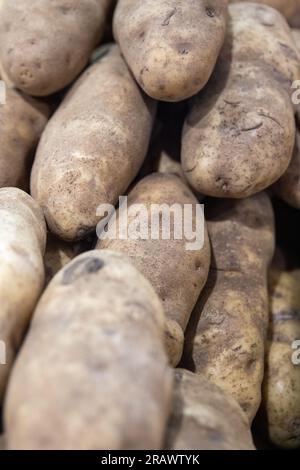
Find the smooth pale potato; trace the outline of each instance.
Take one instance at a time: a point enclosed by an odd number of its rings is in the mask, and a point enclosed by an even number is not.
[[[189,368],[201,374],[235,398],[252,422],[261,402],[261,387],[264,371],[264,350],[269,318],[268,313],[267,269],[274,252],[274,215],[269,197],[264,192],[243,200],[215,200],[206,205],[207,224],[212,247],[212,265],[208,281],[196,306],[187,329],[186,339],[185,362]]]
[[[293,207],[300,209],[300,136],[299,131],[297,131],[296,140],[293,156],[290,165],[285,173],[273,187],[274,190],[277,196]]]
[[[116,204],[119,196],[123,195],[138,172],[147,153],[155,112],[155,103],[143,94],[133,79],[117,47],[113,46],[106,55],[88,69],[75,84],[46,127],[39,145],[31,177],[31,193],[43,208],[49,228],[54,234],[67,241],[74,241],[84,238],[94,230],[99,220],[97,213],[98,206],[105,203]]]
[[[147,94],[156,100],[171,101],[181,101],[194,95],[205,86],[212,72],[225,37],[227,9],[227,0],[152,0],[119,0],[115,12],[113,25],[115,38],[119,45],[125,58],[137,81]]]
[[[290,97],[292,81],[300,77],[300,61],[292,36],[284,19],[279,13],[269,7],[252,4],[230,5],[230,26],[227,39],[214,74],[204,92],[194,99],[184,127],[182,141],[182,165],[190,185],[197,191],[209,196],[231,198],[242,198],[250,196],[272,185],[284,174],[291,160],[295,136],[295,125],[293,105]]]
[[[84,450],[117,449],[128,450],[161,448],[171,399],[172,378],[163,344],[163,335],[165,319],[162,306],[152,287],[124,256],[112,252],[95,250],[82,254],[61,270],[50,283],[37,306],[30,329],[9,383],[4,414],[8,449],[36,449]]]
[[[300,444],[300,374],[299,365],[293,363],[293,353],[297,353],[292,347],[293,343],[300,340],[300,318],[299,314],[300,308],[300,271],[280,271],[276,269],[272,269],[269,276],[270,284],[270,307],[271,313],[266,360],[266,372],[263,385],[263,408],[265,412],[268,435],[272,443],[282,448],[291,449],[299,448]]]
[[[22,189],[27,189],[29,185],[29,180],[30,170],[35,151],[41,135],[47,123],[50,113],[50,109],[48,105],[40,101],[30,98],[19,92],[6,86],[6,103],[0,106],[0,120],[1,124],[0,141],[0,187],[18,187]]]
[[[15,188],[1,188],[0,193],[0,260],[0,341],[4,342],[6,353],[6,364],[0,364],[0,404],[3,398],[9,376],[17,353],[36,304],[44,286],[45,279],[43,258],[46,241],[46,226],[42,212],[34,200],[27,193]]]
[[[113,5],[113,0],[32,0],[28,1],[24,0],[3,0],[0,6],[0,60],[2,67],[2,75],[18,88],[31,95],[40,96],[49,95],[63,88],[74,80],[87,64],[90,54],[100,40],[105,30],[105,22],[109,9]]]
[[[175,369],[174,374],[174,383],[173,404],[166,435],[166,448],[173,450],[255,450],[247,418],[242,410],[235,400],[218,387],[211,383],[204,377],[182,369]]]
[[[170,360],[173,365],[177,365],[181,358],[184,340],[184,332],[194,306],[207,279],[210,263],[210,246],[206,227],[198,227],[204,231],[204,246],[193,250],[186,250],[187,238],[174,239],[174,224],[172,222],[169,239],[162,239],[161,230],[159,239],[154,239],[148,229],[149,239],[134,239],[130,236],[123,240],[119,237],[100,239],[97,248],[105,248],[124,253],[129,256],[132,262],[145,277],[149,280],[162,301],[167,319],[166,342]],[[178,204],[182,208],[184,204],[189,204],[193,211],[191,222],[195,231],[197,199],[180,178],[172,174],[161,174],[157,173],[144,178],[133,188],[128,197],[128,206],[129,210],[127,230],[136,224],[147,227],[151,227],[151,211],[154,204],[171,206]],[[136,204],[142,204],[146,210],[141,214],[129,211]],[[116,218],[111,225],[112,234],[118,226],[120,219],[120,211],[118,211]],[[162,227],[160,218],[160,228]]]

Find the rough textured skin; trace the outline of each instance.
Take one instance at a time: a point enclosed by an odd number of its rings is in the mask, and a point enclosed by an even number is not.
[[[197,375],[183,369],[176,369],[174,373],[175,377],[173,401],[173,406],[166,437],[166,448],[173,450],[255,450],[252,439],[247,418],[237,402],[218,387],[210,383],[205,377]]]
[[[108,449],[112,450],[155,449],[162,447],[164,429],[168,415],[172,381],[163,344],[164,317],[161,303],[150,285],[136,269],[121,255],[110,252],[91,251],[78,257],[60,271],[48,286],[36,310],[31,327],[13,372],[7,393],[5,413],[8,449],[56,449],[91,450]]]
[[[46,227],[42,212],[33,199],[27,193],[15,188],[1,188],[0,193],[0,260],[0,341],[4,341],[6,348],[6,365],[0,365],[0,403],[2,401],[8,378],[17,352],[44,284],[44,272],[43,257],[46,240]]]
[[[180,101],[194,95],[205,86],[213,70],[224,39],[226,26],[227,0],[119,0],[114,17],[114,34],[125,58],[139,84],[150,97],[165,101]]]
[[[215,201],[211,202],[211,207],[207,206],[208,227],[212,248],[213,261],[207,284],[196,306],[187,330],[186,351],[185,358],[189,368],[201,374],[234,397],[246,413],[251,423],[261,402],[261,387],[264,369],[264,346],[268,324],[267,268],[274,251],[274,224],[272,206],[267,195],[262,193],[247,199]]]
[[[231,20],[227,40],[214,74],[206,89],[194,100],[183,131],[182,148],[182,164],[188,180],[195,190],[214,197],[243,198],[263,190],[279,179],[286,170],[291,160],[295,136],[295,125],[292,102],[290,98],[291,84],[299,75],[299,57],[287,24],[281,15],[269,7],[250,4],[235,4],[229,8]]]
[[[267,5],[276,9],[289,19],[293,17],[300,9],[300,1],[298,0],[251,0],[254,2],[252,3],[257,3]],[[232,3],[237,3],[248,1],[246,0],[229,0],[231,4]]]
[[[171,224],[171,236],[169,240],[157,239],[135,240],[129,238],[125,240],[119,238],[102,240],[98,242],[97,248],[107,248],[127,254],[133,263],[145,277],[149,280],[162,301],[167,319],[166,342],[170,360],[173,365],[177,365],[181,357],[183,348],[185,330],[191,313],[200,293],[204,286],[207,279],[210,262],[210,246],[205,226],[204,245],[202,249],[186,251],[186,239],[174,240],[174,224]],[[141,180],[129,194],[128,201],[128,207],[137,204],[143,204],[147,210],[146,214],[139,218],[147,227],[150,220],[151,204],[166,204],[170,206],[174,204],[188,204],[193,205],[193,225],[196,218],[195,208],[197,200],[188,187],[176,176],[169,174],[153,174]],[[139,220],[135,213],[128,218],[128,226],[132,225],[134,220]],[[116,219],[116,225],[119,219],[119,210]]]
[[[274,444],[282,448],[293,449],[300,447],[300,374],[299,365],[292,364],[292,355],[294,351],[291,346],[293,342],[300,339],[300,293],[299,289],[300,283],[300,270],[287,272],[272,270],[270,274],[270,284],[271,318],[266,359],[266,372],[264,380],[263,392],[269,438]]]
[[[97,207],[103,203],[115,204],[119,196],[124,194],[142,164],[148,149],[155,111],[155,103],[143,95],[131,75],[116,46],[111,48],[108,54],[89,68],[74,86],[48,124],[39,145],[31,177],[31,193],[43,208],[50,230],[60,237],[68,241],[73,241],[83,238],[93,231],[99,219],[96,214]]]
[[[41,135],[46,125],[49,116],[50,110],[46,104],[30,98],[8,87],[6,89],[6,105],[0,105],[0,120],[1,124],[0,131],[0,187],[19,187],[23,189],[27,189],[29,184],[29,178],[30,168],[35,150]]]
[[[91,52],[100,40],[105,28],[105,19],[113,0],[32,0],[28,1],[24,0],[4,0],[0,6],[0,42],[1,46],[0,57],[3,75],[18,88],[31,95],[43,96],[51,94],[63,88],[74,80],[87,63]]]
[[[287,170],[280,180],[275,184],[273,188],[277,195],[283,200],[290,205],[300,210],[300,135],[297,130],[296,142],[292,159],[290,164]]]

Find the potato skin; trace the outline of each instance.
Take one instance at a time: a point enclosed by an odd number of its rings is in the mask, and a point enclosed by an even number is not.
[[[255,450],[247,418],[237,402],[218,387],[211,383],[204,377],[182,369],[175,369],[174,374],[174,383],[173,404],[166,435],[166,448],[173,450]]]
[[[115,11],[113,24],[115,38],[118,43],[127,62],[139,84],[149,96],[155,99],[174,102],[183,100],[194,95],[205,86],[213,70],[225,36],[226,24],[227,0],[209,0],[161,0],[154,5],[153,0],[119,0]]]
[[[276,9],[287,18],[289,19],[293,17],[300,9],[300,1],[298,0],[252,0],[254,4],[255,3],[267,5],[271,7]],[[230,3],[236,3],[245,2],[249,0],[230,0]]]
[[[287,24],[278,12],[268,7],[251,4],[230,5],[230,31],[213,77],[202,94],[198,95],[194,100],[183,131],[182,146],[182,164],[187,178],[192,187],[199,192],[213,197],[241,198],[250,196],[272,185],[284,174],[291,160],[295,136],[294,112],[289,93],[291,89],[291,82],[297,78],[300,63],[297,51]]]
[[[144,96],[133,79],[116,46],[113,46],[107,55],[90,67],[75,84],[48,124],[39,145],[31,177],[31,193],[43,208],[48,225],[52,232],[66,241],[74,241],[85,237],[94,230],[99,220],[96,213],[98,206],[103,203],[115,204],[119,196],[123,195],[139,170],[147,153],[155,112],[155,103]]]
[[[154,240],[150,238],[146,240],[118,239],[108,239],[98,241],[97,247],[109,249],[126,254],[143,275],[149,280],[162,301],[167,319],[166,342],[171,365],[177,365],[181,357],[183,348],[185,330],[191,313],[199,295],[207,279],[210,262],[210,247],[206,227],[204,245],[202,249],[189,251],[185,248],[186,240],[173,240],[173,228],[172,226],[170,240]],[[128,207],[137,204],[143,204],[147,209],[147,218],[150,217],[150,204],[166,204],[170,206],[174,204],[192,204],[194,208],[193,223],[195,223],[195,208],[197,200],[191,191],[177,176],[170,174],[161,174],[157,173],[144,178],[133,188],[128,197]],[[130,225],[136,216],[132,216],[129,220]],[[116,224],[118,224],[119,216],[118,210]]]
[[[266,372],[263,385],[263,401],[265,413],[267,420],[267,429],[269,437],[272,443],[282,448],[293,449],[300,447],[300,376],[299,365],[292,364],[292,355],[294,351],[292,347],[293,342],[300,339],[300,320],[299,316],[300,306],[300,295],[299,291],[300,279],[300,271],[280,271],[273,268],[270,273],[270,303],[271,313],[266,361]]]
[[[100,40],[105,28],[105,19],[113,0],[51,0],[33,0],[29,2],[25,0],[5,0],[0,7],[0,40],[1,46],[0,59],[4,76],[18,88],[31,95],[40,96],[49,95],[63,88],[74,80],[87,63],[91,52]]]
[[[0,107],[0,120],[1,124],[0,141],[0,187],[18,187],[22,189],[28,189],[31,160],[39,140],[48,120],[50,113],[50,109],[46,104],[30,98],[6,86],[6,104]]]
[[[172,378],[163,345],[164,316],[161,303],[150,285],[125,257],[115,253],[94,250],[79,256],[61,270],[50,283],[36,309],[31,327],[19,357],[8,388],[5,410],[8,449],[114,450],[157,449],[161,447],[171,398]],[[30,382],[24,379],[30,377]],[[45,390],[45,380],[48,385]]]
[[[264,192],[243,200],[232,200],[212,201],[210,206],[206,206],[208,229],[212,247],[213,262],[207,284],[196,306],[187,329],[185,359],[188,367],[203,375],[235,398],[247,415],[251,423],[261,402],[261,387],[264,369],[264,347],[268,325],[267,267],[274,253],[274,221],[272,208],[269,197]]]
[[[288,204],[295,208],[300,209],[300,136],[299,131],[297,131],[296,140],[293,154],[291,162],[287,170],[284,174],[279,180],[273,187],[274,190],[278,197],[285,201]]]
[[[31,197],[21,190],[14,188],[1,188],[0,193],[0,256],[1,260],[0,267],[0,340],[6,344],[6,365],[0,365],[0,403],[2,401],[8,378],[17,352],[40,294],[44,286],[44,272],[43,257],[46,240],[46,227],[42,211]]]

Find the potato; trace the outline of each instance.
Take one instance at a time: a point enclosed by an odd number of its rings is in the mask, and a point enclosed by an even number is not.
[[[113,28],[116,41],[118,42],[123,54],[137,81],[147,94],[156,100],[171,101],[181,101],[194,95],[205,86],[213,70],[224,39],[226,26],[227,0],[213,0],[209,2],[202,0],[162,0],[154,2],[153,0],[119,0],[115,11]]]
[[[182,209],[184,204],[189,204],[193,211],[191,222],[195,231],[197,200],[187,186],[176,175],[156,173],[149,176],[140,181],[129,194],[128,201],[128,220],[127,231],[136,224],[147,227],[147,239],[134,239],[130,236],[123,240],[119,237],[100,239],[97,248],[105,248],[124,253],[129,256],[132,262],[151,283],[163,303],[167,321],[166,340],[169,357],[172,364],[177,366],[182,354],[185,329],[194,306],[207,279],[210,262],[210,247],[206,227],[204,227],[204,247],[188,250],[186,246],[187,239],[183,236],[179,239],[175,239],[174,232],[176,227],[171,216],[170,238],[162,239],[162,220],[163,216],[159,219],[160,233],[159,239],[154,239],[149,229],[149,223],[154,227],[155,223],[151,223],[152,211],[156,205],[174,208],[175,203]],[[141,203],[146,211],[140,214],[133,212],[133,206]],[[120,218],[120,211],[118,211],[116,219],[111,225],[112,232],[119,226]],[[203,227],[196,229],[200,231]]]
[[[117,47],[113,46],[107,55],[90,67],[76,83],[48,124],[39,145],[31,177],[31,193],[43,208],[50,230],[58,236],[68,241],[75,241],[83,238],[93,231],[99,219],[96,213],[98,206],[104,203],[115,204],[119,196],[123,195],[140,168],[147,152],[155,113],[155,103],[143,95],[134,81],[123,60]]]
[[[262,193],[247,199],[214,201],[205,207],[208,220],[208,229],[212,247],[213,262],[207,284],[194,310],[187,332],[185,359],[188,367],[203,375],[235,398],[252,422],[261,401],[261,387],[264,370],[264,348],[268,323],[267,267],[274,253],[274,221],[271,203],[267,195]]]
[[[298,130],[297,132],[296,141],[293,156],[291,162],[286,172],[280,179],[273,187],[274,190],[278,197],[280,198],[290,205],[300,210],[300,144],[300,134]]]
[[[298,0],[251,0],[254,2],[252,3],[257,3],[267,5],[276,9],[289,19],[293,17],[300,9],[300,1]],[[249,0],[230,0],[230,3],[235,3],[239,2],[248,1]]]
[[[110,252],[90,251],[78,257],[60,271],[47,288],[35,312],[32,324],[12,375],[7,393],[5,412],[8,449],[69,449],[78,450],[121,449],[156,449],[161,447],[171,398],[172,378],[163,346],[164,315],[161,303],[150,285],[136,269],[121,255]]]
[[[0,105],[0,120],[1,124],[0,143],[0,187],[19,187],[22,189],[27,189],[29,185],[29,179],[30,169],[35,150],[41,135],[46,125],[50,112],[49,106],[43,103],[25,96],[17,91],[7,87],[6,90],[6,101],[5,105]]]
[[[295,136],[295,127],[293,106],[289,94],[291,90],[291,82],[298,78],[300,63],[298,54],[290,30],[283,17],[277,12],[269,7],[250,4],[232,4],[229,9],[231,21],[227,40],[213,76],[203,93],[193,100],[192,106],[184,127],[182,143],[182,164],[187,178],[192,187],[199,192],[209,196],[231,198],[241,198],[250,196],[268,187],[280,178],[287,168],[291,160]]]
[[[203,377],[183,369],[174,370],[175,379],[172,411],[167,430],[166,447],[172,450],[254,450],[254,447],[247,418],[235,400]]]
[[[87,64],[91,52],[100,40],[105,29],[105,20],[113,0],[33,0],[29,2],[25,0],[4,0],[0,6],[0,57],[3,75],[18,88],[31,95],[40,96],[49,95],[63,88],[74,80]]]
[[[281,271],[273,269],[270,273],[270,300],[271,314],[266,361],[266,372],[263,386],[264,408],[267,419],[267,428],[270,440],[277,446],[288,449],[297,449],[300,445],[300,376],[299,365],[293,364],[292,358],[294,351],[291,347],[295,341],[300,340],[300,293],[299,289],[300,281],[300,270],[290,271]]]
[[[46,227],[42,212],[38,206],[28,194],[16,188],[1,188],[0,193],[0,262],[0,339],[5,345],[6,364],[0,364],[0,403],[2,401],[8,378],[16,355],[36,304],[44,285],[44,272],[43,257],[46,240]]]

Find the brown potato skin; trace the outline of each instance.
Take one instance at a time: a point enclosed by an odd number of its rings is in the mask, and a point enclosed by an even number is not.
[[[124,256],[111,252],[94,250],[79,256],[58,273],[47,288],[35,312],[32,324],[12,376],[7,394],[5,410],[5,424],[9,449],[113,450],[156,449],[161,447],[171,399],[172,378],[163,344],[164,317],[162,306],[152,287]],[[24,379],[30,377],[30,382]],[[48,385],[45,390],[45,380]]]
[[[204,246],[201,250],[189,251],[185,249],[186,240],[174,240],[171,233],[171,240],[135,240],[107,239],[98,241],[97,247],[109,249],[126,254],[143,275],[149,280],[162,301],[167,320],[166,342],[170,361],[174,366],[178,364],[182,355],[184,339],[184,332],[197,299],[206,282],[210,264],[210,246],[206,228]],[[150,215],[150,204],[166,204],[170,206],[176,203],[197,205],[197,200],[193,194],[180,178],[172,174],[163,174],[157,173],[144,178],[133,188],[128,197],[128,207],[134,204],[144,204]],[[116,218],[118,223],[119,211]]]
[[[172,450],[255,450],[247,418],[242,410],[235,400],[218,387],[211,383],[204,377],[183,369],[174,369],[174,381],[173,404],[166,435],[166,448]]]
[[[295,136],[294,112],[290,96],[291,84],[299,75],[299,56],[288,26],[281,15],[269,7],[252,4],[236,4],[229,7],[230,21],[227,39],[213,76],[205,90],[192,101],[191,110],[187,118],[182,137],[182,164],[188,181],[195,190],[208,196],[228,198],[244,198],[263,190],[273,184],[284,174],[291,160]]]
[[[106,17],[113,0],[51,0],[32,0],[28,1],[24,0],[5,0],[0,7],[0,41],[1,45],[0,58],[3,75],[18,88],[30,95],[41,96],[49,95],[63,88],[74,80],[88,62],[89,56],[100,40],[104,32]]]
[[[0,139],[0,187],[18,187],[22,189],[28,189],[30,169],[35,150],[41,135],[47,123],[50,113],[50,109],[48,105],[37,100],[27,97],[16,90],[6,87],[6,104],[0,107],[0,120],[1,124]]]
[[[273,187],[274,190],[278,197],[294,208],[300,209],[300,134],[297,130],[295,146],[291,162],[287,170],[284,174],[279,180]]]
[[[274,218],[270,199],[266,194],[262,193],[247,199],[214,201],[206,209],[208,229],[212,247],[212,265],[207,284],[196,306],[187,330],[185,360],[189,368],[203,375],[235,398],[252,422],[261,401],[261,387],[264,370],[264,348],[268,324],[267,268],[274,251]]]
[[[205,86],[212,72],[224,40],[226,27],[227,0],[161,0],[154,5],[153,0],[119,0],[115,11],[113,26],[115,39],[118,43],[127,62],[139,84],[149,96],[155,99],[172,102],[181,101],[194,95]]]
[[[292,355],[294,351],[292,347],[293,342],[300,339],[300,320],[299,316],[300,306],[300,295],[299,291],[300,279],[300,271],[283,271],[273,268],[270,272],[269,278],[270,306],[271,314],[266,355],[266,371],[263,386],[263,408],[265,412],[268,435],[272,443],[282,448],[289,449],[295,449],[300,447],[300,374],[299,365],[292,364]]]
[[[131,75],[116,46],[113,46],[104,57],[89,68],[76,83],[48,124],[39,145],[31,176],[31,194],[42,206],[50,230],[59,237],[68,241],[74,241],[84,238],[95,229],[98,222],[96,212],[99,205],[103,203],[116,204],[119,196],[124,194],[140,168],[147,153],[155,112],[155,103],[143,95]]]
[[[0,188],[0,256],[1,260],[0,269],[0,340],[6,344],[6,365],[0,365],[0,403],[2,402],[8,379],[17,353],[36,304],[44,286],[45,279],[43,257],[46,240],[46,226],[42,212],[34,200],[26,193],[16,188]]]

